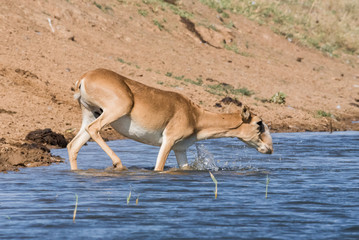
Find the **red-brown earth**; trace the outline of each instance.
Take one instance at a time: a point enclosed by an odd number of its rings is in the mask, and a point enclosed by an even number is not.
[[[273,33],[269,27],[259,25],[239,15],[230,14],[231,28],[226,27],[229,20],[220,18],[216,11],[197,1],[179,1],[177,6],[165,3],[159,4],[154,1],[98,1],[16,0],[3,2],[0,6],[0,147],[0,171],[15,170],[19,167],[43,165],[58,161],[43,146],[24,139],[31,130],[50,128],[55,132],[65,135],[68,140],[79,130],[81,119],[78,103],[73,99],[74,84],[84,72],[97,68],[107,68],[150,86],[182,93],[204,108],[218,112],[237,111],[236,104],[219,103],[226,95],[246,104],[268,124],[273,132],[359,130],[359,82],[358,59],[349,65],[338,58],[331,58],[318,51],[306,48]],[[276,92],[286,93],[285,104],[278,104],[268,101]],[[109,127],[103,133],[109,139],[120,138]],[[245,88],[253,93],[250,97],[231,90]],[[180,17],[177,8],[192,14],[187,18]],[[327,113],[330,117],[323,117],[323,112]]]

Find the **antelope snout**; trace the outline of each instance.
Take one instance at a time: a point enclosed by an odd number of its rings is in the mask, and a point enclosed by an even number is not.
[[[272,154],[273,152],[273,147],[265,144],[264,144],[257,149],[260,153],[267,154]]]

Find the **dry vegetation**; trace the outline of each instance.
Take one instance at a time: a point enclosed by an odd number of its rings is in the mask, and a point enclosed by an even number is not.
[[[359,2],[355,0],[344,0],[340,1],[334,0],[319,1],[315,0],[284,0],[286,1],[277,0],[273,1],[269,0],[258,0],[254,1],[238,0],[200,0],[204,3],[220,12],[223,18],[230,17],[226,11],[233,13],[241,14],[263,25],[269,26],[274,32],[284,36],[290,41],[322,51],[330,56],[342,58],[350,64],[353,64],[352,57],[359,54]]]

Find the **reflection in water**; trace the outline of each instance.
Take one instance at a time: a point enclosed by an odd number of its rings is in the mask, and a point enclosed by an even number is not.
[[[109,142],[110,147],[114,150],[129,169],[125,171],[114,171],[111,167],[111,159],[92,141],[80,151],[78,162],[79,170],[72,172],[68,163],[29,169],[0,175],[1,190],[0,195],[0,239],[40,238],[49,239],[135,239],[252,239],[256,238],[271,239],[359,239],[359,206],[358,202],[359,170],[359,133],[353,132],[331,133],[307,133],[273,134],[275,153],[271,155],[262,155],[233,139],[220,139],[201,142],[189,150],[191,165],[197,170],[189,171],[178,170],[174,155],[169,156],[164,172],[153,172],[158,148],[145,145],[126,140]],[[214,184],[209,175],[208,170],[212,172],[218,182],[218,198],[214,199],[213,194]],[[57,149],[54,153],[67,158],[66,149]],[[73,223],[73,213],[78,195],[76,223]],[[267,174],[270,179],[266,200],[266,184]]]

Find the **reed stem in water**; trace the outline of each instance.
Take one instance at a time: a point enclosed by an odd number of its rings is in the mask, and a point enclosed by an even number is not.
[[[128,196],[127,199],[127,204],[128,206],[130,201],[131,195],[131,191],[130,191]]]
[[[217,187],[218,183],[216,179],[213,174],[209,171],[209,173],[212,179],[215,184],[215,199],[217,199]]]
[[[269,180],[270,182],[269,177],[267,173],[266,183],[266,187],[265,198],[267,199],[268,188],[269,182]]]
[[[75,208],[73,214],[73,223],[75,223],[76,214],[77,212],[78,200],[78,196],[79,195],[75,194],[76,199]]]

